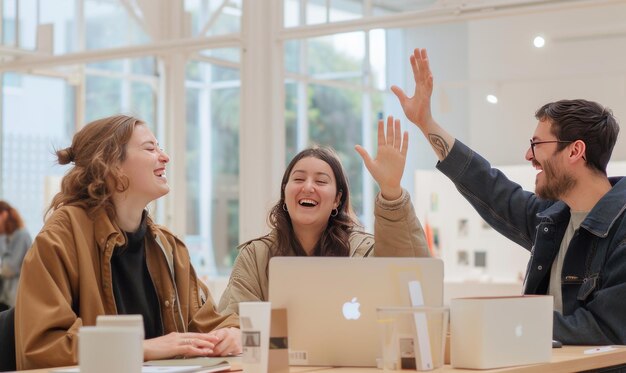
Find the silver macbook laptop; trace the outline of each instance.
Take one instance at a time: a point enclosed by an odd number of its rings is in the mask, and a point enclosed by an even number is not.
[[[315,257],[274,257],[269,262],[269,299],[273,308],[286,308],[288,320],[288,340],[291,365],[356,366],[376,366],[376,359],[382,354],[377,319],[377,307],[394,306],[411,306],[408,285],[408,281],[421,281],[425,306],[441,306],[443,297],[443,261],[432,258],[349,258]]]
[[[525,295],[523,296],[473,297],[452,299],[450,305],[451,319],[451,341],[450,351],[451,363],[454,368],[479,369],[491,369],[510,366],[550,362],[552,355],[553,305],[553,297],[542,295]]]

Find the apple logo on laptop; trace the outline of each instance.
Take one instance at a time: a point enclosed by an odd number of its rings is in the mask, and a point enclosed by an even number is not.
[[[343,306],[342,310],[344,318],[348,320],[356,320],[360,318],[360,310],[359,312],[360,303],[357,302],[357,298],[355,297],[349,302],[347,302],[343,304]]]
[[[520,337],[523,335],[523,328],[521,324],[518,324],[515,328],[515,336],[519,338]]]

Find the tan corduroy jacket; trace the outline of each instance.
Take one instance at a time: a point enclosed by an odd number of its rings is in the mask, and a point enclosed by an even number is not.
[[[112,286],[111,259],[114,249],[125,245],[125,236],[103,211],[90,216],[81,207],[65,206],[55,211],[45,224],[24,260],[17,298],[15,322],[17,369],[26,369],[73,365],[77,364],[77,333],[81,326],[95,325],[97,315],[117,314]],[[164,333],[189,331],[205,332],[224,327],[238,327],[239,321],[236,315],[221,315],[216,312],[213,301],[206,286],[198,279],[190,263],[189,255],[185,245],[168,230],[149,221],[145,250],[148,270],[153,281],[160,305],[160,311]]]
[[[355,231],[350,234],[350,256],[357,257],[377,256],[382,257],[424,257],[429,256],[429,252],[422,227],[416,215],[407,190],[403,190],[401,197],[394,201],[387,201],[379,194],[376,200],[374,213],[375,217],[374,235],[362,232]],[[238,312],[238,302],[253,301],[268,301],[268,266],[271,255],[270,247],[273,243],[269,234],[268,239],[260,239],[254,240],[242,248],[236,260],[227,286],[219,302],[218,311],[225,313]]]

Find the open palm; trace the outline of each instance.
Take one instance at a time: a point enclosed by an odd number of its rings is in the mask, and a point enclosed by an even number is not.
[[[356,145],[355,148],[362,158],[366,167],[379,186],[384,198],[389,199],[394,199],[399,198],[402,192],[400,184],[405,165],[408,146],[408,132],[402,133],[399,120],[389,116],[387,119],[387,130],[385,135],[385,126],[383,120],[379,120],[378,125],[378,147],[376,156],[373,160],[366,150],[361,145]]]
[[[407,118],[412,122],[420,126],[432,120],[431,107],[431,97],[433,89],[433,79],[429,64],[427,53],[425,49],[415,49],[414,54],[410,56],[410,61],[413,73],[415,84],[415,91],[413,97],[408,97],[401,88],[392,85],[391,89],[398,98],[400,103]]]

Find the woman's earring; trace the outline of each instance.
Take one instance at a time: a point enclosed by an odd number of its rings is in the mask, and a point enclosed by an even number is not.
[[[286,203],[283,203],[282,208],[283,210],[287,212],[288,211],[287,208]]]
[[[330,216],[333,217],[337,216],[338,214],[338,208],[337,210],[336,208],[332,210]]]

